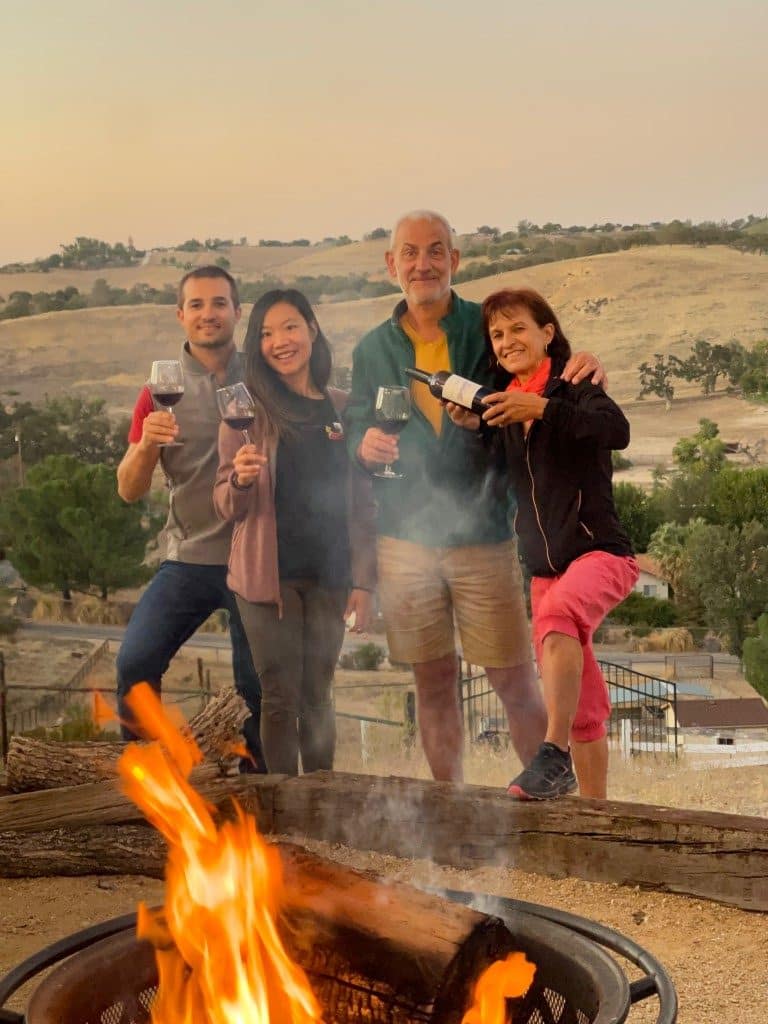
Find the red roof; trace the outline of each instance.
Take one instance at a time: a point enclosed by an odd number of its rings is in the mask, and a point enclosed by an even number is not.
[[[694,700],[677,701],[677,719],[681,727],[696,728],[768,728],[768,708],[761,698],[728,698],[724,699]]]
[[[662,581],[667,582],[658,562],[649,555],[644,553],[635,555],[640,570],[654,576]]]

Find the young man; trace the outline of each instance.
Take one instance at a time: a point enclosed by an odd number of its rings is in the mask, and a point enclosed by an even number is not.
[[[545,736],[547,717],[533,667],[520,567],[508,517],[508,503],[492,470],[481,437],[455,426],[424,384],[411,383],[412,415],[398,439],[374,426],[377,387],[410,383],[403,369],[415,366],[427,372],[447,369],[481,384],[492,384],[478,304],[461,299],[450,287],[460,259],[447,219],[429,210],[404,215],[395,226],[386,258],[390,274],[405,295],[390,318],[360,340],[353,357],[352,392],[347,411],[347,433],[350,450],[370,472],[397,459],[402,479],[377,479],[379,592],[392,659],[412,664],[416,683],[418,719],[423,748],[435,779],[462,781],[462,714],[458,699],[458,663],[454,637],[454,621],[460,635],[464,659],[483,666],[506,710],[512,742],[523,763],[528,764]],[[576,381],[601,368],[593,356],[575,356],[565,371]]]
[[[234,599],[226,583],[232,525],[220,522],[213,507],[212,490],[218,463],[218,434],[220,419],[215,393],[217,388],[243,379],[241,356],[234,344],[234,329],[242,314],[234,278],[218,266],[205,266],[186,273],[179,285],[177,317],[186,335],[180,355],[185,381],[184,399],[175,407],[175,415],[155,409],[150,391],[145,386],[137,401],[129,434],[129,447],[117,470],[118,494],[129,503],[141,499],[149,490],[158,460],[170,487],[170,507],[164,531],[165,557],[134,611],[117,657],[117,687],[121,718],[131,721],[124,697],[135,683],[146,680],[159,692],[162,677],[175,653],[216,609],[225,608],[229,614],[235,685],[252,712],[243,729],[250,758],[241,760],[241,770],[265,770],[259,738],[260,686]],[[123,726],[124,739],[135,738],[130,728]],[[179,446],[160,447],[177,439],[182,442]]]

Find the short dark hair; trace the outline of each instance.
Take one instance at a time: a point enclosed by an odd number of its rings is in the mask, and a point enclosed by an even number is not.
[[[237,285],[233,276],[222,267],[215,265],[206,265],[189,270],[182,278],[178,287],[177,300],[178,308],[182,309],[184,301],[184,288],[187,281],[191,279],[205,279],[220,278],[226,280],[229,284],[233,305],[238,309],[240,302]]]
[[[320,328],[311,304],[304,294],[295,288],[269,290],[254,303],[248,322],[243,348],[246,364],[246,385],[263,406],[271,429],[281,436],[296,435],[296,419],[288,410],[285,400],[285,388],[279,377],[264,359],[261,346],[263,324],[268,311],[277,304],[284,302],[294,307],[307,324],[316,328],[317,332],[312,348],[309,365],[311,379],[318,390],[325,392],[331,375],[332,363],[332,352],[327,339]]]
[[[489,327],[492,320],[499,315],[506,315],[512,310],[522,306],[527,310],[538,327],[542,328],[551,323],[554,328],[554,334],[548,346],[548,354],[555,363],[565,363],[571,356],[571,348],[570,343],[563,331],[556,314],[545,298],[533,289],[522,288],[518,289],[503,289],[488,295],[482,304],[481,311],[487,352],[489,356],[491,367],[503,376],[496,359],[490,339]]]

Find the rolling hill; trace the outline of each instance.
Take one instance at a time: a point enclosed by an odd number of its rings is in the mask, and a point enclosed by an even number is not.
[[[644,248],[533,267],[459,285],[458,292],[477,301],[496,288],[529,284],[549,297],[576,349],[586,348],[599,354],[609,372],[611,392],[626,405],[634,423],[632,450],[647,438],[651,450],[645,455],[657,461],[667,456],[684,423],[706,414],[720,423],[724,434],[750,438],[768,435],[768,409],[733,398],[694,399],[694,391],[684,392],[693,400],[675,404],[667,417],[660,402],[634,402],[637,392],[637,365],[657,352],[684,354],[696,338],[725,342],[735,338],[749,347],[768,336],[768,259],[727,248],[674,246]],[[114,411],[128,412],[152,359],[173,357],[180,338],[172,306],[131,306],[60,312],[0,322],[0,357],[4,366],[0,393],[32,399],[65,391],[103,397]],[[256,279],[265,272],[277,272],[287,278],[296,274],[373,272],[387,245],[383,240],[327,249],[285,248],[242,249],[246,252],[285,261],[269,265],[266,259],[243,277]],[[318,306],[318,319],[334,347],[337,364],[348,364],[356,340],[391,312],[393,296]],[[148,279],[148,270],[158,275],[154,282],[179,280],[179,269],[162,265],[101,272],[68,272],[66,283],[73,283],[72,274],[104,276],[114,285]],[[21,283],[16,279],[32,275],[3,275],[0,286],[5,294]],[[40,276],[46,289],[61,287],[57,272]],[[246,306],[237,339],[241,342],[248,310]]]

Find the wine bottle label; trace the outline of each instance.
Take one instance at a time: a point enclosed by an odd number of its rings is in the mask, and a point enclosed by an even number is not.
[[[442,396],[443,400],[452,402],[471,410],[473,400],[478,392],[482,390],[482,386],[459,376],[453,374],[444,382]]]

